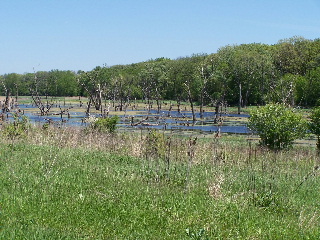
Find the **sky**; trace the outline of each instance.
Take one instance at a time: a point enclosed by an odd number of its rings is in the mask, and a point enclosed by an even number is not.
[[[61,70],[84,71],[89,71],[98,66],[111,66],[119,64],[131,64],[161,57],[174,59],[200,53],[214,54],[221,47],[228,45],[250,43],[276,44],[279,40],[296,36],[301,36],[307,39],[313,40],[320,37],[320,0],[165,0],[0,0],[0,74],[17,73],[21,74],[39,71]]]

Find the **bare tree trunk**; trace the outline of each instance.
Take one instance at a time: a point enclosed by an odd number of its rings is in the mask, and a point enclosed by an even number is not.
[[[317,150],[317,159],[320,164],[320,135],[318,135],[317,138],[317,144],[316,142]]]
[[[187,84],[185,84],[187,88],[188,99],[190,104],[192,113],[192,117],[193,125],[195,124],[196,120],[195,112],[194,109],[194,105],[192,99],[190,88]]]
[[[86,115],[89,115],[91,103],[91,98],[90,96],[89,101],[87,106]]]
[[[203,103],[204,99],[204,89],[202,89],[200,99],[200,119],[203,119],[203,109],[204,101]]]
[[[18,86],[19,85],[15,84],[16,90],[16,103],[18,103]]]
[[[220,105],[220,103],[221,102],[217,101],[215,107],[215,114],[214,123],[215,125],[218,121],[218,117]]]
[[[179,114],[181,111],[180,104],[181,106],[180,98],[178,98],[177,101],[177,110]]]
[[[246,108],[248,104],[248,100],[250,92],[248,88],[245,95],[245,98],[243,106],[244,107]]]
[[[201,69],[201,75],[202,81],[203,79],[202,86],[200,96],[200,118],[203,119],[203,114],[204,98],[206,86],[208,79],[205,75],[203,66]]]
[[[10,90],[6,89],[6,98],[5,100],[3,110],[2,108],[3,113],[10,112]]]
[[[193,102],[191,98],[189,96],[189,100],[191,108],[192,113],[193,125],[195,124],[196,120],[196,118],[194,108]]]
[[[242,95],[241,91],[242,91],[241,87],[241,83],[239,83],[239,95],[238,110],[238,114],[242,113],[241,112],[242,97]]]

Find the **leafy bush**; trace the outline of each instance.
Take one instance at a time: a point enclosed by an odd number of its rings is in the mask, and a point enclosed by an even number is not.
[[[163,134],[154,129],[153,129],[149,131],[149,132],[146,139],[146,145],[145,154],[154,158],[164,158],[165,153],[166,149],[166,140]]]
[[[94,130],[98,131],[99,132],[107,132],[111,133],[115,132],[116,128],[116,124],[118,123],[119,119],[119,117],[118,116],[114,116],[112,117],[102,118],[98,118],[97,120],[92,123],[91,123],[90,127]]]
[[[318,140],[317,143],[317,147],[319,152],[320,150],[320,107],[317,107],[313,109],[311,114],[310,119],[311,120],[309,124],[309,128],[310,132],[316,135]]]
[[[21,115],[14,113],[16,114],[13,114],[14,121],[6,124],[4,125],[2,133],[3,135],[12,139],[18,138],[18,137],[22,138],[26,136],[27,132],[30,127],[30,125],[28,117]]]
[[[277,150],[281,149],[286,148],[292,145],[294,140],[302,137],[305,135],[307,128],[306,120],[304,120],[301,114],[295,113],[293,109],[289,108],[282,104],[271,104],[261,107],[251,112],[251,116],[248,123],[249,128],[255,132],[260,136],[261,140],[261,144],[266,146],[271,149],[275,149]]]

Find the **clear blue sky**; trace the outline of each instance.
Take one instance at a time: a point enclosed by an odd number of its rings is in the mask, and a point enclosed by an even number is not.
[[[221,47],[229,44],[256,43],[276,44],[278,40],[295,36],[301,36],[312,40],[320,37],[320,0],[181,0],[0,0],[0,74],[16,72],[21,73],[37,71],[49,71],[53,69],[66,70],[91,70],[97,66],[134,63],[161,57],[167,57],[172,59],[197,53],[214,53]]]

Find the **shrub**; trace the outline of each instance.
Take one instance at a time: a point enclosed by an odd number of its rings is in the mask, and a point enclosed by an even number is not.
[[[163,134],[158,131],[154,129],[153,129],[149,131],[149,132],[146,139],[146,145],[145,154],[154,158],[164,158],[166,149],[166,139]]]
[[[90,127],[94,130],[98,131],[99,132],[107,132],[111,133],[115,132],[116,128],[116,124],[118,123],[119,119],[119,117],[118,116],[114,116],[112,117],[102,118],[98,118],[98,119],[91,123]]]
[[[309,128],[310,132],[316,135],[317,137],[317,148],[320,153],[320,107],[317,107],[313,109],[310,117]]]
[[[25,137],[30,127],[30,125],[28,117],[21,115],[15,113],[14,115],[13,113],[13,122],[8,123],[4,125],[2,133],[3,135],[12,139],[21,138]]]
[[[266,146],[271,149],[277,150],[286,148],[293,145],[293,141],[304,136],[306,132],[307,128],[306,120],[304,120],[301,114],[295,113],[293,109],[289,108],[282,104],[271,104],[261,107],[251,112],[251,116],[248,123],[249,128],[255,132],[260,136],[261,140],[261,144]]]

